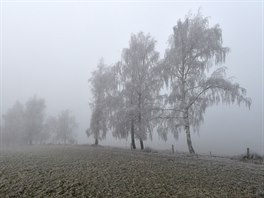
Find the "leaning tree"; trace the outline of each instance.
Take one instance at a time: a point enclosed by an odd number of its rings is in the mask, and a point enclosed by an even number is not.
[[[187,16],[184,21],[179,20],[173,29],[174,33],[169,40],[169,47],[166,52],[162,65],[161,71],[164,81],[168,88],[168,91],[165,100],[166,110],[163,115],[164,120],[157,130],[164,135],[169,131],[173,132],[176,138],[181,129],[184,129],[187,137],[187,144],[190,153],[195,153],[192,145],[190,130],[198,130],[200,125],[203,120],[203,116],[207,107],[219,102],[226,103],[243,103],[250,108],[251,99],[246,96],[246,90],[226,76],[226,67],[222,66],[225,61],[226,56],[230,49],[223,46],[222,35],[222,31],[219,25],[209,26],[208,18],[203,16],[198,12],[196,16],[190,15]]]

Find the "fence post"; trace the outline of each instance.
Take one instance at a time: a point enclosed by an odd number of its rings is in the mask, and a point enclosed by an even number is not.
[[[248,147],[247,149],[247,159],[251,158],[250,157],[250,152]]]
[[[174,145],[172,143],[172,152],[174,155]]]

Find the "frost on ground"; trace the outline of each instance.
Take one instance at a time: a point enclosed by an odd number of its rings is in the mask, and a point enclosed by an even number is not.
[[[122,149],[110,149],[87,146],[34,146],[21,149],[2,151],[0,155],[0,197],[114,197],[176,197],[180,198],[193,197],[255,197],[263,185],[264,179],[264,166],[261,165],[245,163],[227,159],[217,158],[211,158],[203,156],[194,156],[182,154],[168,155],[163,154],[138,152]]]

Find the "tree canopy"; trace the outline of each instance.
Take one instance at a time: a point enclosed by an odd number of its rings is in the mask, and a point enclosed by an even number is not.
[[[102,73],[104,67],[98,67],[98,69],[93,75],[92,81],[94,102],[93,113],[91,119],[91,126],[97,123],[93,129],[98,134],[101,129],[104,138],[107,130],[112,130],[114,136],[121,138],[131,137],[131,142],[132,148],[136,149],[135,139],[139,139],[142,150],[144,148],[143,141],[152,136],[152,132],[156,130],[161,137],[166,141],[168,132],[172,132],[177,140],[180,131],[184,130],[186,134],[188,148],[190,153],[195,153],[191,140],[191,131],[197,131],[204,119],[204,113],[209,106],[216,104],[220,102],[225,104],[234,103],[240,104],[243,103],[249,108],[251,104],[251,99],[246,96],[246,89],[242,87],[231,78],[226,75],[226,67],[223,65],[230,50],[229,48],[223,45],[222,30],[218,24],[211,26],[207,16],[205,18],[199,11],[196,15],[190,14],[186,16],[184,20],[178,20],[177,24],[173,27],[173,35],[169,37],[169,45],[166,51],[163,59],[159,59],[159,53],[155,50],[156,40],[148,34],[141,32],[131,35],[128,48],[124,48],[121,56],[121,60],[112,66],[107,67],[108,72]]]

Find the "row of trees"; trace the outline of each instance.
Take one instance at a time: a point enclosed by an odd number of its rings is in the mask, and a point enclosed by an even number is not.
[[[105,138],[107,131],[111,131],[114,136],[120,138],[131,138],[131,148],[136,149],[135,139],[139,140],[141,149],[144,149],[143,141],[149,137],[151,140],[153,130],[157,131],[162,138],[166,141],[168,132],[172,132],[176,139],[180,131],[184,130],[186,134],[188,148],[190,153],[195,153],[191,140],[191,130],[195,131],[199,129],[200,125],[203,121],[203,117],[207,107],[220,102],[225,103],[243,103],[250,108],[251,99],[246,96],[246,90],[226,76],[226,68],[222,65],[225,61],[229,48],[223,46],[222,35],[222,31],[218,24],[210,28],[208,19],[199,13],[196,15],[187,15],[184,21],[178,20],[177,25],[173,29],[173,35],[169,37],[169,46],[165,53],[164,58],[159,58],[159,52],[155,50],[156,43],[155,39],[149,34],[140,33],[131,35],[128,48],[124,48],[122,53],[121,60],[110,66],[105,65],[103,61],[101,60],[96,71],[94,71],[89,81],[91,84],[93,99],[90,105],[92,109],[92,114],[89,128],[86,132],[88,136],[93,135],[96,145],[101,140]]]
[[[2,142],[7,145],[20,145],[37,143],[41,144],[46,143],[71,143],[71,144],[76,142],[74,131],[76,129],[77,125],[75,121],[75,118],[71,115],[69,110],[64,110],[56,117],[51,116],[45,119],[45,100],[35,96],[29,99],[24,106],[21,102],[16,102],[3,116],[3,126],[1,127],[2,135]]]

